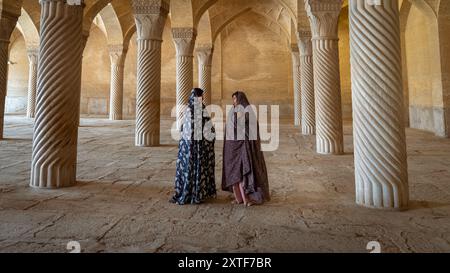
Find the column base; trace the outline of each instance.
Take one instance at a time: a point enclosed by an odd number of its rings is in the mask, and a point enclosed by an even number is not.
[[[138,147],[156,147],[160,146],[160,137],[155,135],[153,136],[137,137],[136,139],[135,146]]]
[[[307,126],[302,126],[302,134],[308,136],[315,135],[315,127],[313,126],[309,126],[305,125]]]
[[[317,139],[317,148],[316,150],[318,154],[325,155],[343,155],[344,153],[343,145],[340,143],[334,143],[326,141],[324,141],[321,139]]]
[[[75,186],[77,182],[76,179],[76,172],[73,167],[69,170],[55,170],[54,173],[49,171],[45,174],[37,172],[32,171],[32,175],[31,180],[29,186],[33,188],[40,189],[54,189],[65,188]]]
[[[115,114],[113,114],[109,116],[109,120],[114,121],[119,121],[123,120],[123,116],[121,115]]]

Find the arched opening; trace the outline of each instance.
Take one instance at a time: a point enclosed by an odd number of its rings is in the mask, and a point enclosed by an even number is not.
[[[27,45],[24,37],[17,27],[16,27],[11,36],[11,40],[9,50],[8,76],[8,80],[5,109],[5,113],[10,114],[25,114],[27,110],[28,90],[29,68],[29,62],[27,54]]]
[[[339,19],[338,27],[339,45],[339,54],[340,70],[341,92],[342,111],[343,121],[352,121],[352,95],[351,88],[350,65],[350,61],[349,26],[348,5],[342,9]]]
[[[108,115],[109,107],[110,74],[110,61],[107,44],[107,39],[104,33],[97,25],[93,24],[89,36],[83,55],[83,63],[81,89],[81,115],[87,115],[104,116]]]
[[[291,65],[291,56],[286,43],[284,35],[275,29],[271,29],[272,23],[262,16],[254,12],[247,12],[245,16],[241,16],[231,23],[222,31],[221,38],[216,43],[216,48],[221,47],[222,62],[221,66],[222,70],[222,79],[223,93],[222,97],[223,103],[231,103],[231,94],[237,90],[242,90],[246,92],[252,104],[259,105],[264,105],[271,104],[280,105],[280,116],[283,118],[292,118],[293,114],[293,110],[292,103],[293,99],[290,86],[291,81],[290,76],[292,73],[290,69]],[[216,65],[214,63],[213,70]]]
[[[439,45],[438,27],[436,17],[430,6],[424,2],[418,1],[413,4],[410,9],[405,28],[405,42],[404,40],[406,62],[407,80],[409,96],[410,127],[433,132],[437,135],[442,136],[445,134],[445,121],[444,123],[441,65]]]

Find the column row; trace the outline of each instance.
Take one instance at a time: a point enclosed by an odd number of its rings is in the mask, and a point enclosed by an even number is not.
[[[366,207],[392,209],[407,209],[409,198],[405,130],[403,111],[403,101],[398,0],[349,0],[350,28],[351,68],[353,107],[353,122],[356,198],[358,204]],[[298,38],[301,50],[302,114],[302,134],[314,134],[314,120],[311,114],[315,111],[316,127],[317,152],[321,154],[334,154],[338,155],[343,153],[343,138],[337,25],[342,5],[341,0],[305,0],[305,6],[310,22],[312,37],[306,31],[300,31]]]

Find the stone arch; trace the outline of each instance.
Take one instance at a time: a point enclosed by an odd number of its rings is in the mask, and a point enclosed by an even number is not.
[[[136,32],[136,25],[133,25],[126,31],[123,40],[123,44],[125,48],[128,48],[130,43],[133,36]]]
[[[84,10],[83,29],[83,35],[87,37],[89,34],[92,23],[94,19],[100,11],[108,5],[112,0],[96,0],[91,4],[86,6]]]
[[[271,100],[274,104],[283,105],[280,115],[283,117],[292,117],[293,111],[292,73],[290,43],[284,42],[290,40],[286,33],[277,25],[267,17],[250,8],[239,16],[237,16],[224,25],[221,34],[220,42],[222,55],[220,86],[222,96],[222,100],[228,101],[231,96],[231,91],[241,89],[249,93],[249,96],[253,97],[252,103],[258,105]],[[276,54],[277,60],[268,60],[268,55]],[[239,53],[232,51],[236,47],[240,48]],[[273,90],[277,90],[279,94],[274,93]],[[264,43],[258,42],[264,40]]]
[[[289,31],[284,28],[269,16],[267,14],[259,12],[257,10],[250,8],[244,10],[232,17],[228,20],[220,27],[219,31],[215,33],[214,37],[217,38],[217,35],[221,32],[228,26],[241,16],[249,13],[252,12],[256,14],[265,19],[268,24],[267,26],[270,30],[270,26],[276,26],[278,27],[280,31],[273,31],[278,33],[280,36],[285,38],[285,42],[286,46],[290,49],[291,40],[291,36]],[[273,27],[272,30],[274,30]]]
[[[122,27],[115,11],[112,5],[106,5],[99,13],[98,15],[101,19],[104,26],[108,43],[108,45],[123,45],[124,40],[123,38],[123,34]]]
[[[217,25],[213,25],[213,40],[212,38],[213,43],[214,43],[218,36],[223,30],[225,27],[238,18],[251,10],[251,8],[245,8],[236,13],[232,14],[224,14],[224,15],[221,20],[222,21],[215,24]]]
[[[170,4],[170,9],[172,24],[172,28],[195,28],[194,21],[194,9],[192,1],[171,1]]]
[[[282,6],[288,13],[290,18],[294,23],[297,27],[299,21],[298,14],[299,13],[294,12],[294,10],[298,10],[298,4],[296,1],[292,2],[292,1],[281,0],[277,0],[277,1],[281,7]]]
[[[280,4],[279,9],[275,10],[273,10],[273,8],[265,6],[256,5],[251,9],[255,12],[261,15],[266,18],[272,23],[277,25],[281,30],[286,38],[289,48],[291,43],[292,43],[296,40],[295,35],[293,40],[291,39],[291,35],[290,31],[291,27],[291,21],[296,19],[288,15],[287,17],[283,17],[282,13],[284,12],[285,8],[281,5]],[[278,3],[280,3],[279,0]]]
[[[20,17],[18,19],[17,26],[16,24],[17,29],[21,32],[25,40],[28,49],[33,49],[38,48],[40,41],[39,31],[31,18],[27,12],[22,8],[21,12],[22,12]]]
[[[201,18],[198,24],[198,31],[197,42],[195,42],[199,45],[212,45],[212,40],[213,38],[212,33],[211,24],[208,11],[206,11]]]
[[[218,0],[193,0],[194,14],[195,12],[194,21],[194,26],[197,27],[204,15],[208,10],[211,6],[218,2]]]
[[[445,132],[443,136],[450,137],[450,1],[441,0],[439,4],[438,17],[438,25],[439,39],[441,58],[441,64],[442,82],[444,106]]]
[[[446,136],[445,108],[444,104],[441,67],[441,59],[439,45],[439,34],[437,17],[436,13],[427,1],[423,0],[411,0],[411,7],[404,1],[402,18],[407,18],[406,23],[402,22],[401,27],[405,26],[405,39],[404,43],[406,50],[406,63],[410,119],[410,127],[430,131],[439,136]]]

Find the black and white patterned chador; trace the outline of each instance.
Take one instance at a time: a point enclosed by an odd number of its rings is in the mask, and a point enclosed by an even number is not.
[[[199,204],[207,199],[216,197],[215,170],[215,154],[214,150],[215,140],[215,131],[212,125],[211,119],[205,108],[205,106],[198,97],[198,91],[193,90],[189,100],[189,104],[185,112],[183,125],[181,131],[181,138],[179,144],[179,151],[176,165],[175,190],[175,194],[171,201],[180,205],[191,204]]]

